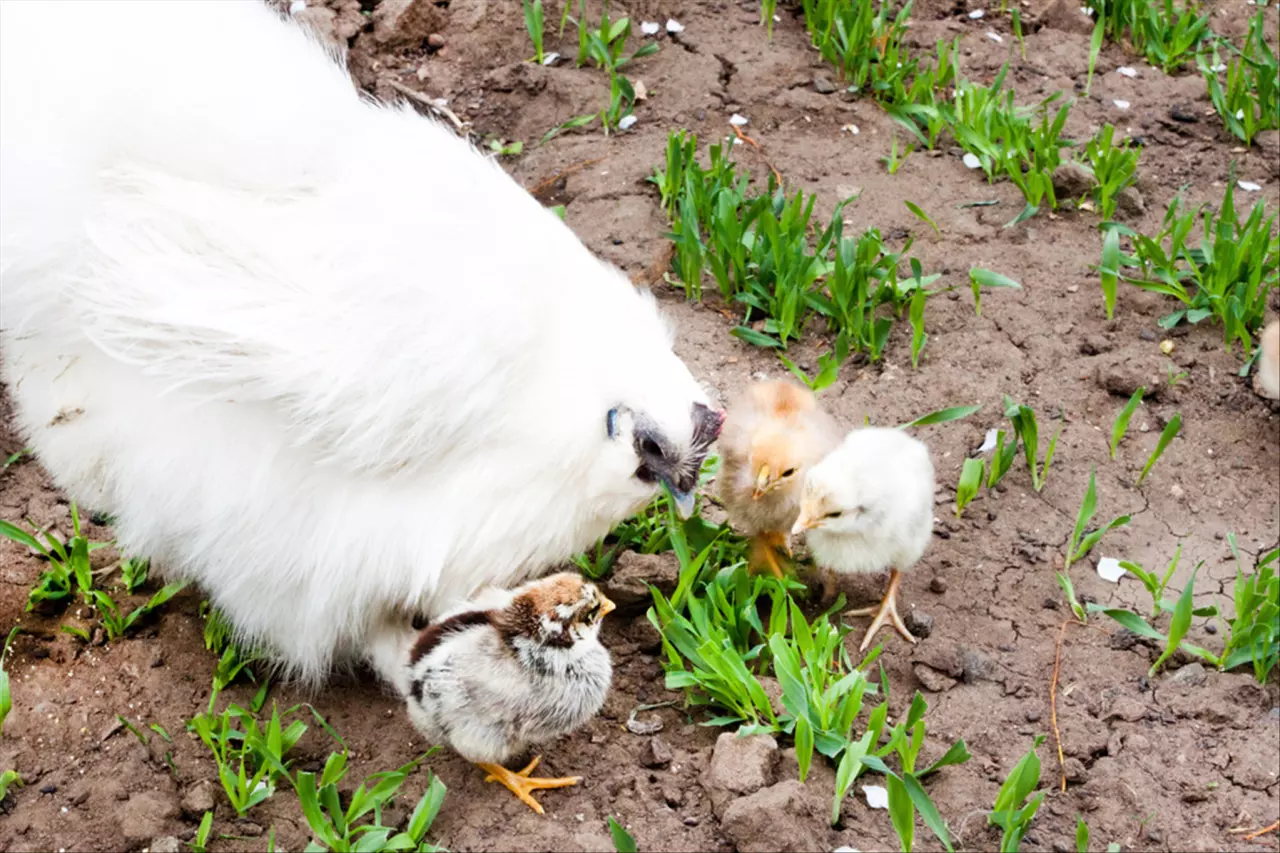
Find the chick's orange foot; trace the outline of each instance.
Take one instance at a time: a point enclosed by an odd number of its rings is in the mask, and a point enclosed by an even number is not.
[[[534,811],[539,814],[544,814],[544,809],[532,795],[532,791],[573,786],[582,781],[580,776],[552,778],[532,777],[528,775],[540,764],[541,756],[535,756],[527,766],[518,772],[509,770],[499,764],[478,762],[477,766],[486,771],[485,782],[500,782]]]
[[[750,550],[748,558],[748,567],[752,572],[759,573],[767,571],[780,579],[784,576],[784,563],[781,554],[792,555],[786,533],[770,531],[756,535],[750,539]]]
[[[906,641],[912,644],[917,643],[917,639],[912,635],[898,611],[896,599],[902,576],[898,570],[892,569],[890,575],[888,589],[879,607],[862,608],[848,611],[848,615],[875,615],[859,648],[859,652],[865,652],[877,632],[888,621]]]

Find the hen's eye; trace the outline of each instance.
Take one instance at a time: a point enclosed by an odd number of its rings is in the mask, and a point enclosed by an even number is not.
[[[652,483],[656,481],[657,477],[651,468],[647,464],[642,464],[637,469],[635,475],[639,480],[645,483]]]
[[[594,623],[599,619],[600,611],[600,606],[597,604],[585,613],[584,616],[586,623],[590,624]]]
[[[796,468],[788,468],[782,472],[780,476],[783,478],[788,478],[792,476],[796,473]]]
[[[826,518],[832,519],[842,517],[843,511],[838,510],[831,512],[827,513]]]
[[[651,438],[646,438],[642,441],[641,448],[646,455],[657,457],[661,457],[662,453],[661,449],[657,443]]]

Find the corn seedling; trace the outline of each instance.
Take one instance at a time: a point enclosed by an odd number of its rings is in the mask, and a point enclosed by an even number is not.
[[[1087,98],[1089,94],[1097,60],[1105,37],[1107,23],[1105,17],[1098,15],[1091,36],[1088,60],[1087,77],[1084,93]]]
[[[1116,301],[1121,259],[1119,240],[1120,234],[1117,229],[1112,228],[1106,230],[1103,241],[1101,263],[1097,268],[1100,278],[1100,283],[1104,298],[1104,307],[1107,321],[1113,320]]]
[[[1173,364],[1166,365],[1167,381],[1170,387],[1175,387],[1190,374],[1186,371],[1175,371]],[[1246,368],[1250,365],[1247,361],[1244,368]]]
[[[17,771],[11,769],[0,772],[0,803],[7,797],[10,786],[23,787],[23,782]]]
[[[0,467],[0,472],[5,471],[25,458],[29,457],[32,452],[28,449],[21,449],[9,455]]]
[[[10,631],[0,652],[0,736],[3,732],[3,726],[8,714],[12,708],[12,700],[9,674],[4,665],[14,637],[21,631],[20,626],[14,626]],[[0,799],[4,799],[1,794]]]
[[[1106,124],[1086,143],[1083,162],[1091,169],[1095,179],[1094,192],[1098,212],[1104,221],[1114,218],[1118,194],[1136,183],[1135,173],[1141,150],[1131,147],[1127,141],[1120,145],[1114,143],[1115,128],[1110,124]]]
[[[543,47],[544,31],[543,0],[522,0],[523,12],[526,28],[534,48],[534,56],[531,60],[540,65],[544,64],[545,56]]]
[[[964,763],[971,757],[963,740],[958,740],[937,760],[921,771],[916,771],[916,763],[927,732],[924,717],[929,705],[918,691],[914,696],[905,718],[887,732],[887,743],[858,760],[862,765],[884,774],[891,820],[904,852],[912,851],[914,840],[915,816],[917,812],[947,851],[953,850],[946,824],[921,784],[922,779],[946,766]],[[887,710],[887,704],[883,704],[873,712],[868,731],[879,739],[884,720],[881,708]],[[898,773],[891,770],[882,759],[895,754],[900,765]]]
[[[985,471],[985,463],[981,458],[965,458],[956,490],[956,518],[960,517],[965,506],[974,499],[982,482]]]
[[[439,812],[447,792],[446,784],[430,773],[427,788],[415,807],[403,831],[383,825],[383,810],[399,792],[408,775],[430,752],[394,770],[376,773],[366,778],[350,796],[346,809],[342,807],[338,785],[347,772],[347,755],[345,751],[330,754],[318,781],[313,773],[299,771],[293,783],[313,838],[305,851],[344,853],[351,851],[432,851],[441,849],[426,840],[426,835]]]
[[[1011,467],[1016,457],[1018,440],[1016,432],[1007,436],[1004,430],[997,430],[996,443],[988,473],[986,484],[988,489],[995,487],[1003,478]]]
[[[1180,432],[1182,421],[1180,413],[1175,413],[1164,428],[1135,485],[1140,487],[1154,465],[1174,438]]]
[[[913,152],[914,148],[912,144],[908,143],[899,155],[898,136],[894,134],[891,140],[891,150],[889,155],[880,158],[882,162],[886,165],[887,170],[890,175],[896,175],[897,172],[905,162],[909,155]]]
[[[818,357],[818,372],[812,379],[794,362],[781,352],[778,353],[780,359],[793,375],[816,393],[832,385],[838,377],[839,368],[849,356],[850,346],[848,333],[842,333],[837,336],[832,348]]]
[[[1096,472],[1092,466],[1087,490],[1079,508],[1074,528],[1067,545],[1063,569],[1057,573],[1058,581],[1066,596],[1073,613],[1081,622],[1086,621],[1086,612],[1076,597],[1069,573],[1072,564],[1086,556],[1097,544],[1107,532],[1129,524],[1130,515],[1118,516],[1099,528],[1089,531],[1088,527],[1096,511]]]
[[[84,591],[92,588],[92,573],[88,555],[99,548],[107,547],[108,543],[91,542],[81,535],[81,526],[77,508],[73,502],[70,510],[74,534],[66,544],[48,532],[31,525],[35,536],[6,521],[0,521],[0,535],[36,551],[48,561],[48,567],[39,577],[36,586],[29,591],[27,612],[39,607],[43,609],[62,606],[69,603],[77,586]],[[36,536],[43,536],[45,541],[41,542]]]
[[[637,846],[635,840],[615,818],[608,816],[607,823],[616,853],[637,853]]]
[[[1211,102],[1227,130],[1249,146],[1259,132],[1280,127],[1280,61],[1266,40],[1263,12],[1259,11],[1251,20],[1249,31],[1242,50],[1223,65],[1216,48],[1211,53],[1203,52],[1196,58],[1200,71],[1206,82]],[[1221,76],[1225,70],[1225,82]]]
[[[193,853],[207,853],[207,848],[212,830],[214,813],[211,811],[206,811],[203,816],[192,841],[187,844]]]
[[[981,316],[981,287],[998,288],[1021,289],[1020,283],[1003,275],[984,268],[974,267],[969,270],[971,288],[974,299],[975,315]]]
[[[1180,542],[1173,557],[1162,576],[1157,577],[1154,572],[1148,572],[1139,564],[1128,561],[1121,561],[1120,566],[1138,578],[1152,598],[1153,605],[1150,618],[1155,619],[1168,606],[1164,599],[1164,591],[1176,570],[1182,551],[1182,546]]]
[[[1038,492],[1044,487],[1061,431],[1061,425],[1055,432],[1044,454],[1043,465],[1040,460],[1039,432],[1035,412],[1031,407],[1017,403],[1005,394],[1004,399],[1005,415],[1012,422],[1014,434],[1021,440],[1027,465],[1031,476],[1033,488]]]
[[[1254,336],[1265,320],[1267,296],[1280,282],[1280,231],[1276,227],[1277,214],[1265,215],[1265,201],[1259,200],[1242,223],[1237,217],[1234,204],[1234,181],[1232,177],[1217,215],[1207,209],[1204,215],[1204,235],[1199,248],[1192,248],[1187,240],[1195,224],[1196,211],[1184,211],[1177,197],[1168,207],[1161,231],[1153,238],[1130,232],[1134,243],[1134,257],[1121,260],[1126,266],[1137,267],[1142,274],[1125,279],[1142,289],[1171,296],[1183,303],[1183,307],[1158,321],[1166,330],[1184,321],[1194,324],[1214,316],[1223,326],[1225,343],[1229,351],[1238,340],[1247,356],[1253,353]]]
[[[1086,6],[1096,17],[1106,36],[1116,41],[1124,41],[1143,54],[1151,64],[1170,74],[1191,59],[1200,43],[1211,36],[1208,12],[1200,16],[1200,4],[1190,0],[1177,9],[1172,0],[1087,0]]]
[[[988,824],[999,827],[1002,831],[1000,846],[1001,853],[1014,853],[1019,850],[1021,842],[1031,822],[1043,801],[1043,792],[1028,801],[1028,797],[1037,789],[1040,779],[1040,762],[1035,750],[1044,742],[1044,736],[1036,736],[1032,749],[1022,757],[1001,786],[992,810],[988,815]]]
[[[877,12],[870,2],[852,4],[838,0],[803,0],[802,4],[806,26],[810,34],[812,43],[824,60],[835,66],[852,91],[859,92],[869,85],[874,89],[888,85],[887,75],[901,73],[896,59],[903,50],[901,43],[906,33],[906,23],[913,3],[907,2],[895,17],[889,17],[889,3],[882,1]]]
[[[909,321],[912,329],[911,356],[913,370],[918,367],[919,358],[928,340],[928,335],[924,328],[923,313],[929,294],[925,289],[919,288],[913,293],[909,307]],[[912,264],[917,263],[913,257]]]
[[[1145,392],[1145,386],[1139,386],[1118,415],[1113,424],[1110,447],[1110,456],[1114,461],[1119,444],[1126,432],[1132,416],[1142,402]]]
[[[187,581],[170,583],[154,594],[146,603],[135,608],[127,614],[121,612],[116,602],[107,593],[93,588],[83,592],[85,602],[95,609],[110,642],[123,636],[138,624],[140,619],[162,606],[186,587]]]
[[[1253,573],[1247,576],[1242,571],[1234,535],[1228,534],[1228,541],[1236,557],[1237,571],[1233,590],[1234,618],[1225,621],[1217,604],[1195,609],[1193,602],[1194,578],[1202,564],[1198,565],[1190,580],[1173,605],[1163,598],[1162,592],[1173,567],[1160,582],[1156,610],[1171,612],[1169,632],[1166,636],[1137,614],[1127,610],[1105,608],[1091,603],[1090,610],[1103,613],[1134,633],[1164,643],[1164,651],[1151,669],[1151,675],[1179,648],[1224,672],[1251,663],[1257,682],[1264,683],[1280,658],[1280,578],[1276,571],[1280,563],[1280,549],[1274,549],[1258,559]],[[1226,638],[1223,651],[1218,654],[1186,642],[1184,638],[1192,616],[1217,618]],[[1139,575],[1146,587],[1150,578]]]
[[[135,557],[130,557],[123,560],[120,565],[122,580],[127,592],[132,594],[147,581],[149,570],[149,560]]]
[[[931,227],[935,234],[940,235],[940,231],[937,225],[925,211],[913,202],[909,200],[904,200],[904,204],[913,215]]]
[[[502,139],[495,138],[490,140],[488,144],[489,149],[497,156],[516,156],[522,153],[523,149],[523,142],[518,140],[509,142]]]

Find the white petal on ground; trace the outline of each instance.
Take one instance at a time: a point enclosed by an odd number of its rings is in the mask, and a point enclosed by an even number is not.
[[[1126,66],[1121,66],[1116,69],[1118,74],[1131,78],[1135,78],[1138,76],[1138,72],[1134,68]]]
[[[1127,573],[1118,560],[1108,557],[1103,557],[1098,562],[1096,569],[1099,576],[1103,579],[1112,583],[1118,583],[1121,577]]]
[[[965,166],[971,169],[976,169],[982,166],[981,160],[975,155],[971,153],[965,153],[962,159]]]
[[[992,31],[988,31],[986,34],[988,38],[998,43],[1002,43],[1003,39],[1000,35]]]
[[[971,19],[975,20],[983,18],[985,12],[981,9],[977,9],[969,12],[968,17]]]
[[[625,131],[635,125],[638,120],[636,116],[633,113],[632,115],[628,115],[619,120],[618,125],[619,130]]]
[[[996,448],[999,429],[993,428],[987,431],[982,445],[977,449],[976,453],[986,453]]]
[[[666,23],[666,29],[668,33],[676,34],[684,31],[685,27],[674,19],[668,19]]]
[[[739,127],[747,125],[749,120],[740,114],[735,113],[729,118],[729,123],[734,126]]]
[[[862,788],[868,806],[873,809],[888,809],[888,800],[887,789],[881,786],[866,785]]]
[[[542,64],[545,66],[551,66],[560,58],[560,54],[556,52],[552,52],[544,55]]]
[[[1130,102],[1123,100],[1114,100],[1113,102],[1116,107],[1122,110],[1127,110],[1130,106]]]
[[[1236,185],[1241,189],[1250,192],[1257,192],[1261,190],[1262,186],[1252,181],[1239,180]]]
[[[859,127],[855,124],[846,124],[841,127],[842,132],[847,132],[853,135],[859,135]]]
[[[643,35],[650,36],[658,34],[661,28],[660,24],[656,22],[642,22],[640,25],[640,29]]]

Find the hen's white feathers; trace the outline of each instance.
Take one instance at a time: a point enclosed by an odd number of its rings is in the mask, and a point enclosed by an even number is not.
[[[706,398],[671,349],[669,332],[650,297],[637,292],[496,166],[430,119],[363,99],[320,45],[255,0],[188,0],[173,2],[0,3],[0,344],[20,426],[59,485],[84,504],[115,513],[121,543],[178,575],[198,579],[246,636],[273,645],[296,673],[315,680],[337,656],[366,653],[403,610],[438,610],[488,583],[507,587],[568,557],[600,536],[656,490],[635,478],[635,454],[606,438],[605,413],[619,403],[644,412],[676,440],[690,442],[690,406]]]

